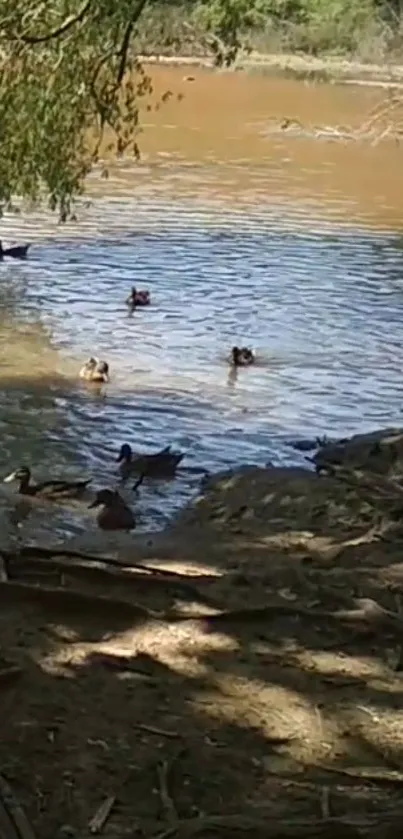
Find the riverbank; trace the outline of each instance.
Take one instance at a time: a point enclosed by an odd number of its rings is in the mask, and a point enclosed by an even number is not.
[[[247,55],[240,53],[236,62],[228,69],[215,72],[232,72],[236,71],[257,72],[275,76],[338,82],[348,84],[363,84],[371,86],[399,88],[403,87],[403,65],[391,63],[380,64],[363,62],[346,59],[282,53],[266,55],[253,52]],[[213,58],[194,56],[157,55],[143,55],[139,57],[141,61],[152,66],[158,64],[171,66],[198,67],[214,70]]]
[[[259,837],[326,837],[345,830],[349,837],[384,836],[385,826],[399,816],[401,782],[401,628],[402,566],[401,491],[396,479],[403,436],[398,430],[336,449],[321,448],[321,460],[333,464],[333,474],[319,476],[305,469],[246,468],[209,479],[198,502],[185,509],[168,531],[133,549],[129,565],[33,549],[2,557],[9,581],[0,583],[3,668],[1,674],[3,772],[41,838],[83,836],[98,830],[105,836],[212,837],[253,833]]]

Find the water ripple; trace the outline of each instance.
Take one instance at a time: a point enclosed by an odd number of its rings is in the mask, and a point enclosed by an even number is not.
[[[37,477],[66,469],[70,475],[89,471],[97,485],[112,485],[116,482],[115,454],[124,440],[150,451],[169,442],[187,451],[183,472],[176,482],[146,487],[137,501],[141,528],[160,527],[196,489],[198,470],[220,468],[245,461],[289,463],[299,456],[285,445],[288,438],[326,433],[337,435],[399,422],[403,401],[401,324],[403,316],[402,246],[400,238],[347,227],[344,223],[320,219],[305,203],[270,206],[251,201],[250,206],[223,208],[222,203],[181,196],[168,200],[140,185],[135,194],[98,201],[75,229],[50,227],[48,218],[38,213],[16,224],[15,217],[4,220],[4,239],[31,238],[35,243],[28,263],[0,265],[2,310],[12,324],[26,335],[27,324],[40,323],[41,337],[27,348],[30,366],[38,363],[39,345],[53,350],[49,363],[63,378],[52,386],[41,381],[4,384],[0,396],[0,427],[5,471],[21,459],[35,464]],[[39,507],[34,516],[35,533],[74,534],[93,526],[93,519],[76,506],[50,515]],[[112,382],[103,396],[89,393],[73,380],[79,365],[90,353],[105,357],[111,365]],[[253,369],[240,372],[235,382],[228,378],[226,355],[233,343],[253,344],[261,362]],[[152,306],[129,317],[123,302],[132,283],[151,290]],[[6,368],[16,350],[3,326],[0,335]]]

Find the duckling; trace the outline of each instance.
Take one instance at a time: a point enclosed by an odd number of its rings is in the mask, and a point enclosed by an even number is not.
[[[129,444],[125,443],[121,447],[117,460],[120,464],[120,473],[124,479],[133,473],[141,473],[148,477],[158,477],[162,478],[173,477],[177,468],[184,457],[184,453],[172,452],[170,445],[159,452],[150,455],[146,454],[133,455],[132,449]]]
[[[136,287],[132,287],[131,291],[126,301],[129,308],[133,310],[137,306],[145,306],[150,304],[150,293],[146,290],[137,290]]]
[[[105,383],[109,382],[109,367],[108,363],[93,357],[89,357],[91,358],[84,364],[79,373],[79,377],[89,382],[98,383]]]
[[[30,244],[13,246],[9,248],[4,249],[1,240],[0,243],[0,261],[5,256],[9,256],[13,258],[20,259],[26,259],[28,251]]]
[[[250,348],[246,347],[241,348],[234,346],[231,351],[230,360],[231,364],[236,367],[241,366],[249,366],[255,362],[255,356],[254,352]]]
[[[31,474],[29,467],[22,466],[3,479],[6,484],[13,481],[19,481],[18,493],[26,496],[41,497],[51,500],[55,500],[63,498],[75,498],[80,496],[91,482],[92,479],[88,479],[79,481],[53,480],[49,480],[36,484],[30,484]]]
[[[103,530],[123,530],[128,531],[134,529],[136,525],[134,514],[117,491],[106,489],[98,491],[93,502],[89,505],[89,509],[101,506],[103,508],[98,512],[97,519],[98,527]]]

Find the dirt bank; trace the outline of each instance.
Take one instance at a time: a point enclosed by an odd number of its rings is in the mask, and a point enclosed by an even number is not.
[[[369,469],[360,457],[360,468],[339,462],[332,476],[299,469],[246,469],[209,480],[199,501],[181,514],[168,534],[133,554],[131,568],[28,548],[17,555],[2,557],[10,581],[0,583],[3,669],[0,673],[2,772],[41,838],[89,836],[93,814],[105,802],[103,837],[174,837],[254,835],[262,837],[331,836],[395,836],[394,821],[401,818],[403,773],[402,683],[403,575],[399,456],[388,469]]]

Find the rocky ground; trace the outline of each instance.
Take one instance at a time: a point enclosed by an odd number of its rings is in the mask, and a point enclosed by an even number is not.
[[[403,774],[403,538],[402,431],[390,431],[346,442],[340,447],[323,444],[314,458],[320,474],[303,469],[248,469],[208,480],[197,503],[183,512],[167,533],[134,548],[128,565],[26,547],[18,554],[3,553],[4,579],[0,584],[2,665],[0,671],[1,734],[0,839],[32,839],[32,828],[40,839],[85,837],[97,833],[111,839],[126,837],[213,837],[247,835],[262,837],[393,837],[401,833]]]

